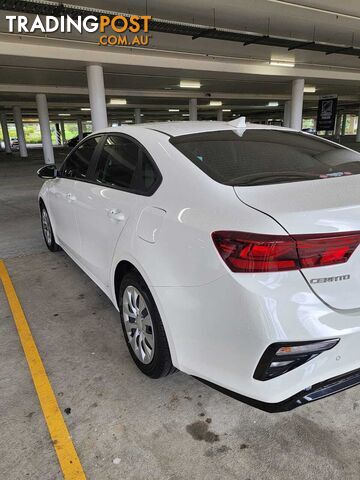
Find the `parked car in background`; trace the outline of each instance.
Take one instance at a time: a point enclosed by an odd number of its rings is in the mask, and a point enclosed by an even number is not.
[[[58,172],[48,165],[39,170],[39,176],[48,179],[41,188],[39,202],[44,239],[51,252],[62,248],[103,290],[119,311],[124,334],[132,358],[142,372],[152,378],[164,376],[179,369],[232,396],[266,411],[289,410],[360,383],[360,196],[360,154],[325,139],[290,129],[245,123],[244,118],[231,122],[171,122],[109,128],[90,134],[68,155]]]
[[[67,144],[70,148],[74,148],[79,142],[79,135],[76,135],[76,136],[72,138],[68,141],[67,140]],[[83,134],[83,138],[87,137],[91,132],[84,132]]]
[[[309,133],[315,135],[317,135],[317,130],[314,128],[305,128],[301,130],[304,132]]]
[[[11,149],[16,150],[20,149],[19,148],[19,144],[18,139],[17,137],[12,137],[14,138],[10,138],[10,145]]]

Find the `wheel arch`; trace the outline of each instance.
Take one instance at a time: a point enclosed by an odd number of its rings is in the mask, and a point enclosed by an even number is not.
[[[45,203],[42,197],[39,197],[38,201],[39,207],[39,208],[43,207],[47,208],[46,207]]]
[[[135,266],[134,264],[127,260],[121,260],[117,265],[115,269],[114,276],[114,290],[116,301],[118,308],[120,308],[119,301],[119,290],[121,282],[124,277],[127,273],[134,272],[138,273],[141,277],[142,278],[144,277],[143,276]]]
[[[116,267],[114,271],[113,280],[113,286],[116,304],[116,306],[120,311],[119,298],[119,291],[121,282],[125,275],[130,272],[134,272],[138,274],[142,279],[148,288],[151,294],[156,305],[162,320],[166,335],[170,351],[171,359],[174,366],[178,367],[177,355],[174,341],[172,336],[170,327],[164,314],[160,300],[153,287],[148,283],[151,283],[147,280],[147,276],[143,274],[135,264],[136,263],[126,259],[123,259],[117,263]]]
[[[40,212],[40,216],[41,214],[41,208],[43,207],[46,209],[50,219],[52,229],[56,243],[60,244],[59,243],[59,242],[57,234],[56,222],[53,216],[49,203],[49,198],[47,198],[46,191],[42,191],[38,198],[38,204]],[[45,203],[44,197],[48,200]]]

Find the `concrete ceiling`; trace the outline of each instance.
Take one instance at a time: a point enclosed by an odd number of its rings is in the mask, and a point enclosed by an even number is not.
[[[115,12],[119,11],[139,14],[143,14],[147,3],[147,14],[157,18],[207,25],[213,25],[215,8],[215,23],[217,27],[255,32],[268,33],[268,22],[270,17],[270,32],[275,35],[299,38],[313,38],[313,27],[316,26],[316,33],[318,41],[340,43],[350,43],[353,32],[357,32],[359,27],[360,13],[358,0],[346,0],[346,2],[340,2],[333,0],[292,0],[288,1],[274,0],[196,0],[196,3],[192,0],[152,0],[127,0],[120,2],[116,0],[104,0],[100,2],[95,0],[82,0],[69,3],[90,8],[98,8]]]

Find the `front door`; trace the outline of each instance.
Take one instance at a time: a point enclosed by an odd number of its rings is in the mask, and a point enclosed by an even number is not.
[[[59,172],[59,177],[54,180],[49,190],[51,218],[56,235],[60,243],[68,252],[79,259],[80,254],[80,235],[75,212],[79,198],[78,197],[78,190],[79,186],[86,182],[89,169],[96,148],[99,143],[101,136],[89,138],[78,146],[66,159]]]

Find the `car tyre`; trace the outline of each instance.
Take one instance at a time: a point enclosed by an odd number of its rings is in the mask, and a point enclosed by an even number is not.
[[[41,221],[43,236],[47,247],[50,251],[55,252],[61,250],[61,247],[56,243],[49,215],[45,206],[41,205],[40,209],[41,217]]]
[[[152,378],[158,378],[166,376],[175,372],[176,368],[172,364],[170,352],[165,332],[162,321],[154,300],[147,286],[141,276],[135,272],[130,272],[124,276],[121,282],[119,290],[119,297],[120,317],[125,339],[130,353],[137,367],[146,375]]]

